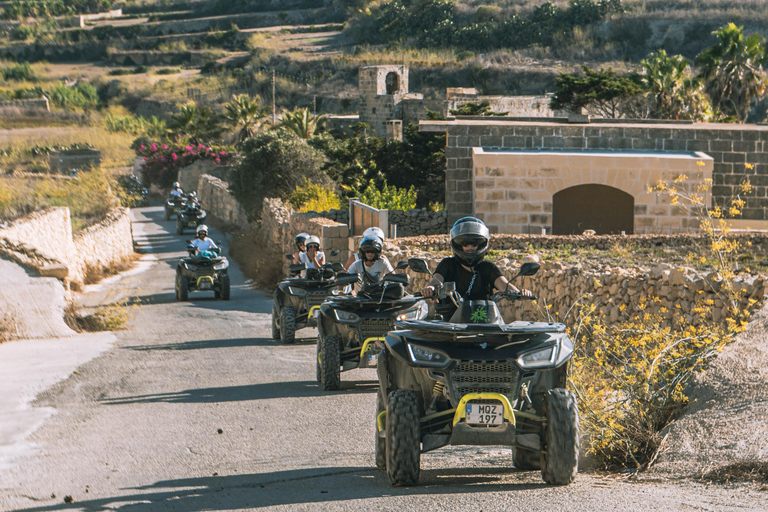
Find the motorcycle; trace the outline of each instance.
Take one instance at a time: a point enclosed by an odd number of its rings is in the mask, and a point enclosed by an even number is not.
[[[178,212],[184,207],[184,198],[180,196],[169,196],[166,200],[164,206],[164,220],[169,221],[174,214],[178,216]]]
[[[488,301],[464,301],[455,291],[455,283],[443,283],[437,298],[450,300],[457,309],[449,321],[408,319],[395,321],[395,329],[385,337],[385,348],[378,360],[379,392],[377,398],[376,436],[376,466],[386,471],[390,485],[415,485],[419,481],[420,454],[448,445],[503,445],[512,447],[513,464],[520,469],[540,469],[545,482],[555,485],[570,484],[578,473],[579,419],[576,397],[566,386],[567,365],[573,354],[573,345],[561,323],[518,321],[504,324],[495,301],[536,298],[509,291],[495,293]],[[516,277],[533,275],[539,270],[539,263],[524,263]],[[412,258],[408,264],[414,271],[430,273],[425,261]]]
[[[197,226],[205,223],[206,215],[205,210],[202,210],[199,203],[186,201],[182,209],[177,214],[176,231],[178,235],[183,235],[186,229],[196,229]]]
[[[309,268],[303,263],[289,265],[289,273],[292,277],[285,279],[279,283],[273,294],[272,322],[272,338],[286,344],[294,343],[296,331],[303,328],[317,326],[317,319],[315,313],[328,296],[341,294],[343,288],[359,280],[357,274],[348,274],[344,272],[343,264],[339,262],[325,264],[319,269]],[[286,255],[286,259],[293,259],[293,255]],[[338,254],[338,251],[332,251],[331,256]],[[304,272],[304,278],[297,275]]]
[[[189,244],[187,248],[189,255],[179,259],[176,269],[176,279],[175,283],[176,299],[180,301],[186,301],[189,297],[189,292],[196,291],[213,290],[215,299],[230,300],[230,277],[227,272],[229,266],[228,259],[220,254],[220,248],[210,251],[198,252],[194,245]]]
[[[407,319],[416,320],[426,318],[429,311],[428,305],[421,297],[405,294],[404,288],[410,281],[406,274],[391,273],[384,276],[380,282],[369,284],[361,288],[357,295],[331,296],[320,306],[318,322],[316,377],[323,390],[336,390],[340,388],[341,372],[359,368],[375,368],[377,356],[383,347],[384,337],[393,327],[396,319]],[[409,263],[405,261],[397,265],[396,270],[405,269]]]

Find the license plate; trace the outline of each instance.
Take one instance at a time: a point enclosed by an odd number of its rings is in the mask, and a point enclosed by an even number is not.
[[[469,402],[466,406],[466,419],[468,424],[477,425],[502,425],[504,408],[502,404],[496,404],[474,403]]]

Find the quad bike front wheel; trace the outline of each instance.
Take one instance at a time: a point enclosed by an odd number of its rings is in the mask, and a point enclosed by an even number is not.
[[[291,344],[295,342],[295,311],[293,307],[283,307],[280,316],[280,328],[281,342],[284,344]]]
[[[316,345],[316,357],[315,361],[316,365],[316,381],[320,384],[322,381],[322,371],[320,363],[321,358],[321,354],[320,350],[322,342],[322,336],[319,332]]]
[[[522,470],[541,470],[541,450],[531,450],[516,446],[512,449],[513,463],[515,468]],[[540,430],[538,422],[533,422],[522,417],[517,423],[516,427],[519,431],[532,432],[537,432]]]
[[[189,292],[189,278],[185,275],[179,275],[177,281],[177,296],[178,300],[183,301],[187,301]]]
[[[221,290],[220,295],[221,299],[226,301],[230,300],[231,291],[230,276],[227,274],[221,276]]]
[[[375,439],[375,463],[378,469],[386,471],[387,467],[386,462],[386,438],[381,436],[379,431],[378,420],[379,415],[386,410],[384,403],[384,401],[381,395],[381,390],[377,394],[376,424],[375,431],[376,436]]]
[[[321,386],[324,391],[337,390],[340,388],[340,381],[341,365],[340,361],[341,343],[339,337],[335,335],[326,335],[321,338],[319,360],[321,376]]]
[[[272,339],[276,340],[280,340],[281,338],[280,330],[279,325],[279,312],[277,309],[276,305],[273,305],[272,312],[271,328],[272,330]]]
[[[579,418],[576,397],[572,392],[561,388],[557,388],[548,391],[544,401],[544,415],[546,419],[546,427],[544,433],[544,447],[541,459],[541,470],[544,481],[549,484],[556,485],[567,485],[573,481],[578,471],[579,443]]]
[[[408,486],[418,484],[420,469],[420,410],[418,398],[415,392],[411,390],[396,390],[389,395],[387,407],[386,424],[386,467],[389,483],[394,486]]]

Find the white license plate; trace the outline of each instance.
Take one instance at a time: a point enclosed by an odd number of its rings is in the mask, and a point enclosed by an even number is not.
[[[477,425],[502,425],[503,421],[504,408],[502,404],[496,404],[474,403],[469,402],[466,406],[466,420],[468,424]]]

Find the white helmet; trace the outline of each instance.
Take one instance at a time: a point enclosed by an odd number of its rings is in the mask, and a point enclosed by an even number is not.
[[[173,189],[180,189],[180,183],[178,182],[174,182],[173,185]]]
[[[386,237],[384,232],[381,228],[377,227],[373,227],[366,229],[363,233],[363,237],[371,236],[375,236],[379,238],[382,242],[384,241]]]
[[[207,225],[203,224],[200,224],[196,229],[196,234],[199,235],[202,231],[207,237],[208,232],[208,228]]]
[[[320,239],[316,236],[310,236],[306,239],[305,243],[305,247],[309,248],[310,243],[311,244],[316,244],[319,251],[320,247]]]

